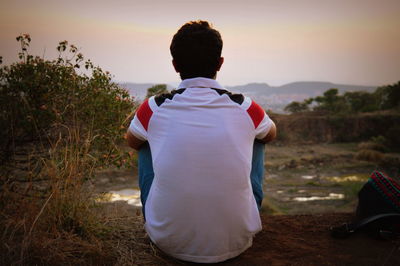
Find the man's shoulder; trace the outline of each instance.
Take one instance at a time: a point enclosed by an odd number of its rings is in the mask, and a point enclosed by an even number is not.
[[[233,93],[227,90],[224,89],[210,88],[216,91],[219,95],[226,95],[234,102],[240,105],[243,104],[244,100],[245,100],[245,96],[241,94],[237,93]]]
[[[182,94],[185,90],[185,88],[181,88],[181,89],[172,90],[171,92],[167,93],[160,94],[155,96],[154,99],[154,100],[157,105],[157,106],[161,106],[165,101],[167,99],[172,100],[174,96],[178,94]]]
[[[243,104],[245,100],[250,101],[252,100],[247,97],[246,97],[242,94],[238,93],[234,93],[229,91],[225,89],[217,88],[208,88],[215,91],[220,95],[227,95],[231,101],[241,105]],[[181,89],[172,90],[171,92],[167,93],[161,94],[154,96],[154,101],[159,108],[163,103],[164,103],[166,99],[172,100],[177,94],[181,94],[187,89],[185,88],[179,88]]]

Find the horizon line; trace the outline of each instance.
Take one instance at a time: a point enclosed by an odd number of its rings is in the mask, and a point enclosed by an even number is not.
[[[392,83],[388,83],[377,85],[373,85],[369,84],[369,85],[354,84],[338,83],[330,81],[312,80],[298,80],[300,81],[295,81],[286,83],[282,83],[279,85],[270,85],[270,83],[266,82],[252,82],[244,83],[236,85],[230,85],[220,84],[224,87],[233,87],[244,86],[254,84],[264,84],[270,87],[280,87],[291,84],[298,83],[329,83],[335,85],[355,86],[366,87],[377,87],[389,85],[394,84]],[[125,81],[121,81],[113,80],[113,82],[120,84],[126,83],[139,84],[149,84],[153,85],[164,84],[174,87],[172,86],[176,86],[172,84],[178,84],[182,81],[170,82],[141,82]]]

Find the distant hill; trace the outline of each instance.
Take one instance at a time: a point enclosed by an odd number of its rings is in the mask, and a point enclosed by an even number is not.
[[[303,101],[304,99],[321,95],[327,90],[331,88],[337,88],[340,94],[349,91],[365,91],[372,92],[378,87],[374,86],[364,86],[352,85],[338,84],[326,82],[309,81],[311,82],[295,82],[276,87],[263,83],[252,83],[240,86],[228,86],[227,89],[233,92],[241,93],[252,98],[265,108],[273,110],[275,112],[282,112],[285,106],[293,101]]]
[[[374,86],[364,86],[352,85],[338,84],[327,82],[317,82],[312,81],[310,82],[297,82],[291,83],[276,87],[270,86],[265,83],[252,83],[244,85],[238,86],[231,86],[225,87],[232,91],[244,91],[252,93],[267,95],[276,94],[299,93],[306,94],[312,96],[320,95],[328,89],[333,88],[338,88],[341,93],[348,91],[373,91],[377,88]]]
[[[266,109],[270,109],[277,113],[282,112],[285,106],[293,101],[303,101],[304,99],[321,95],[327,90],[331,88],[337,88],[341,94],[348,91],[364,91],[373,92],[376,88],[376,86],[364,86],[340,84],[325,82],[310,81],[308,82],[296,82],[287,84],[280,86],[270,86],[265,83],[253,83],[237,86],[227,86],[226,89],[233,92],[240,93],[250,97]],[[148,89],[157,83],[120,83],[121,86],[129,90],[129,93],[139,99],[144,99]],[[175,88],[175,86],[167,85],[169,90]]]

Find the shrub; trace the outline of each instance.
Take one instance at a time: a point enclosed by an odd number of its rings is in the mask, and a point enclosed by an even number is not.
[[[79,135],[84,136],[92,135],[93,139],[91,152],[101,153],[107,156],[102,157],[97,154],[91,154],[98,158],[111,158],[111,154],[117,155],[116,143],[122,139],[128,117],[134,106],[134,102],[127,91],[112,82],[110,73],[96,66],[89,60],[84,61],[84,57],[74,45],[68,45],[67,41],[60,42],[57,48],[60,56],[54,60],[45,60],[39,57],[28,54],[28,49],[31,39],[29,35],[25,34],[16,38],[22,47],[19,54],[20,62],[0,68],[0,115],[1,158],[3,160],[11,158],[16,147],[30,141],[51,142],[68,134],[68,128],[72,126],[79,128]],[[87,70],[79,70],[83,67]]]
[[[111,75],[100,68],[94,66],[90,60],[85,61],[74,45],[68,45],[67,41],[60,42],[58,47],[59,57],[51,61],[29,55],[27,49],[31,40],[28,34],[16,37],[22,48],[19,54],[20,62],[0,68],[0,114],[1,160],[8,163],[0,166],[0,264],[43,265],[68,264],[77,265],[88,265],[110,264],[113,259],[112,248],[107,242],[100,241],[102,235],[111,230],[96,210],[96,203],[87,183],[97,166],[111,163],[119,166],[131,155],[119,148],[126,130],[126,125],[133,113],[135,103],[126,90],[120,88],[111,81]],[[24,155],[24,167],[14,163],[15,170],[6,166],[12,162],[13,154]],[[38,147],[40,151],[37,156],[30,154]]]

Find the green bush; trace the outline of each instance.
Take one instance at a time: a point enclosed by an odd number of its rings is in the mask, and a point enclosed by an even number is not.
[[[16,147],[30,141],[53,142],[64,138],[72,126],[78,128],[82,141],[89,135],[94,138],[91,144],[94,157],[103,158],[119,158],[118,151],[115,146],[121,140],[126,128],[126,124],[135,106],[134,100],[125,89],[120,88],[116,83],[112,82],[110,73],[104,71],[89,60],[84,60],[83,56],[74,45],[68,45],[67,41],[60,42],[57,48],[59,55],[56,60],[46,60],[37,56],[29,55],[28,50],[31,39],[29,35],[25,34],[17,37],[22,49],[18,54],[21,61],[0,68],[0,114],[1,159],[5,160],[11,156]]]

